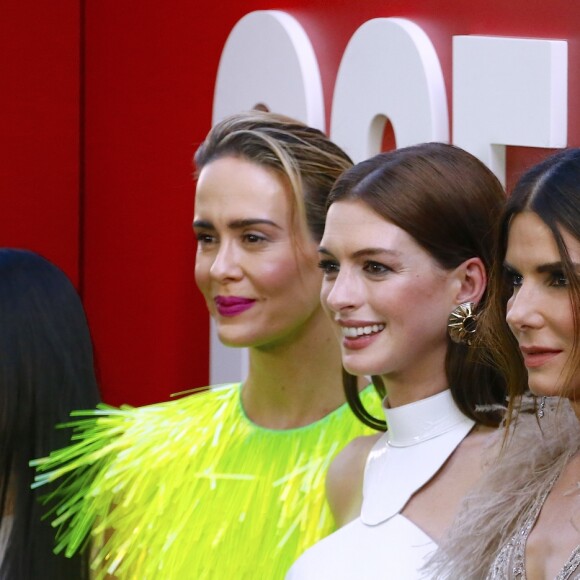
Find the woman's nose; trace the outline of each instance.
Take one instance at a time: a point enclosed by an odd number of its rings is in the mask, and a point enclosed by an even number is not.
[[[543,317],[541,313],[541,296],[537,289],[530,283],[524,281],[520,287],[515,291],[513,296],[508,300],[506,315],[506,320],[511,329],[520,331],[529,328],[537,328],[541,326],[543,322]]]
[[[210,275],[216,280],[221,282],[229,280],[238,280],[242,275],[242,270],[239,259],[238,253],[233,245],[228,243],[221,243],[210,268]]]
[[[360,303],[360,289],[359,284],[353,275],[340,271],[334,280],[323,282],[322,300],[326,302],[327,307],[331,310],[337,313],[355,309]]]

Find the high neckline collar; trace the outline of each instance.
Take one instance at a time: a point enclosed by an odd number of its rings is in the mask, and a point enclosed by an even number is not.
[[[370,525],[377,525],[400,513],[414,493],[431,480],[474,426],[475,422],[463,414],[456,406],[449,390],[413,403],[392,409],[385,409],[389,429],[376,443],[369,455],[365,470],[363,500],[361,518],[364,523]]]
[[[388,427],[387,444],[393,447],[408,447],[439,436],[449,431],[466,420],[465,415],[460,411],[452,397],[450,389],[422,400],[394,408],[388,408],[386,398],[383,404]]]

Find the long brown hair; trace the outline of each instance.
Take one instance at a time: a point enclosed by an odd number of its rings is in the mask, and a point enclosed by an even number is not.
[[[507,419],[509,423],[522,395],[527,390],[528,378],[518,344],[506,321],[507,302],[512,290],[504,276],[503,268],[511,222],[515,216],[525,211],[534,212],[551,230],[558,248],[565,275],[569,282],[574,328],[573,363],[569,370],[569,378],[580,370],[578,339],[578,314],[580,310],[580,283],[562,237],[563,229],[580,241],[580,148],[570,148],[552,155],[523,174],[510,195],[499,223],[498,241],[490,285],[491,293],[489,305],[482,318],[482,337],[492,348],[495,363],[507,377],[509,400]]]
[[[469,258],[479,257],[488,271],[491,267],[496,224],[505,200],[503,188],[493,173],[474,156],[455,146],[439,143],[427,143],[380,154],[358,164],[340,177],[329,196],[329,205],[345,199],[363,201],[378,214],[407,232],[445,269],[453,269]],[[505,384],[500,374],[487,363],[486,347],[471,348],[448,340],[446,371],[449,386],[455,401],[464,414],[483,424],[496,425],[501,418],[497,407],[505,403]],[[360,401],[355,379],[345,376],[345,388],[347,399],[356,415],[365,423],[375,428],[384,429],[386,425],[366,412]],[[476,309],[477,313],[487,301],[487,290]],[[382,386],[373,378],[379,390]]]

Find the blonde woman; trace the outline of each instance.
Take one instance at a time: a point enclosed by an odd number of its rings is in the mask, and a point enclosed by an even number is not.
[[[335,179],[352,164],[347,155],[319,131],[284,117],[256,111],[233,116],[214,126],[196,154],[197,184],[193,225],[198,244],[195,271],[197,284],[215,321],[220,339],[229,346],[249,348],[249,373],[242,383],[217,387],[168,403],[141,408],[103,409],[78,423],[80,442],[40,463],[41,480],[71,475],[62,488],[59,548],[72,555],[91,529],[97,555],[93,563],[99,578],[108,573],[118,578],[160,579],[282,578],[292,561],[307,547],[333,530],[334,524],[324,497],[324,476],[331,459],[349,440],[367,430],[350,412],[342,390],[339,346],[319,301],[322,274],[318,268],[317,246],[323,231],[325,201]],[[367,401],[374,399],[372,387],[362,393]]]

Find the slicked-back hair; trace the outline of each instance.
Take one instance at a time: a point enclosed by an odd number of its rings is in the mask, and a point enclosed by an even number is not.
[[[268,112],[253,110],[233,115],[216,124],[196,152],[194,160],[197,174],[208,164],[217,159],[230,156],[241,158],[273,171],[289,182],[292,197],[291,201],[292,219],[299,224],[305,222],[312,237],[317,243],[321,240],[324,228],[326,201],[332,185],[342,172],[351,167],[352,162],[348,155],[320,131],[288,117]]]

